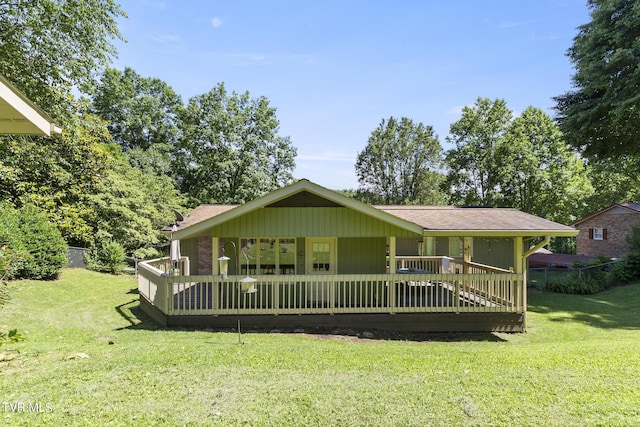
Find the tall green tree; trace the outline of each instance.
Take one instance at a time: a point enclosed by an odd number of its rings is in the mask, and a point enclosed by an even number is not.
[[[130,160],[138,167],[155,171],[159,175],[168,174],[170,165],[169,154],[175,145],[178,133],[178,127],[176,122],[178,110],[182,107],[182,100],[166,82],[156,78],[145,78],[136,73],[133,69],[126,67],[123,72],[109,67],[103,74],[99,84],[92,92],[92,111],[108,123],[108,128],[115,141],[126,151],[130,153]]]
[[[85,106],[71,95],[74,89],[85,90],[92,85],[96,77],[116,52],[112,41],[121,37],[116,20],[125,14],[114,0],[85,0],[81,1],[51,0],[28,1],[18,0],[0,1],[0,72],[39,106],[49,113],[64,130],[62,135],[56,135],[51,138],[23,136],[0,136],[0,197],[18,207],[29,204],[34,204],[44,210],[56,224],[68,242],[72,244],[82,244],[91,240],[94,231],[90,225],[93,213],[87,203],[87,195],[93,194],[100,179],[104,177],[114,151],[103,123],[86,113]]]
[[[66,121],[63,135],[52,139],[23,136],[7,136],[0,139],[0,198],[18,207],[28,204],[34,204],[47,212],[50,218],[58,227],[69,244],[84,245],[91,242],[94,231],[92,224],[93,211],[88,201],[89,196],[96,193],[101,182],[107,175],[119,147],[111,142],[111,138],[103,122],[96,117],[89,114],[81,114]]]
[[[450,126],[450,134],[447,138],[448,142],[454,144],[454,148],[448,151],[446,155],[446,160],[448,171],[446,185],[449,195],[449,203],[463,205],[478,205],[501,206],[503,197],[500,186],[506,166],[510,158],[500,158],[498,149],[504,138],[512,119],[512,112],[508,108],[505,101],[501,99],[491,100],[487,98],[478,98],[473,106],[464,106],[461,118]]]
[[[432,127],[419,123],[414,123],[411,119],[404,117],[398,120],[391,116],[388,120],[382,120],[380,124],[371,134],[364,150],[358,154],[355,169],[360,185],[357,196],[368,202],[390,204],[443,204],[444,198],[440,192],[442,175],[439,171],[442,160],[442,148]]]
[[[506,206],[514,207],[520,210],[563,223],[569,223],[579,218],[580,213],[586,205],[586,199],[593,191],[583,160],[565,143],[558,127],[548,115],[538,108],[529,107],[510,123],[504,139],[499,145],[496,151],[497,157],[503,159],[500,185],[502,196],[501,203]]]
[[[557,119],[567,141],[573,146],[583,151],[587,157],[613,158],[619,155],[637,156],[640,151],[640,98],[638,91],[640,82],[640,2],[627,0],[588,0],[592,21],[579,27],[579,31],[567,53],[576,70],[572,78],[574,89],[556,98]]]
[[[563,223],[569,223],[578,218],[586,205],[586,200],[593,191],[583,160],[565,143],[557,126],[549,116],[538,108],[529,107],[515,119],[503,100],[490,101],[486,99],[480,99],[474,108],[465,109],[460,120],[451,126],[456,145],[447,155],[449,171],[448,178],[452,201],[457,204],[479,204],[498,207],[511,207]]]
[[[159,231],[176,218],[175,211],[183,212],[184,199],[175,188],[170,177],[156,175],[134,167],[127,161],[126,156],[120,156],[99,184],[98,191],[88,197],[90,207],[94,213],[92,226],[94,230],[100,230],[102,236],[109,241],[114,241],[121,245],[127,253],[133,253],[140,248],[151,247],[166,240]],[[99,245],[106,242],[94,242]]]
[[[75,110],[69,94],[74,87],[83,91],[93,84],[96,77],[116,53],[112,40],[122,38],[117,26],[117,19],[125,14],[115,0],[85,0],[81,1],[51,0],[26,1],[21,0],[5,0],[0,3],[0,72],[27,95],[33,101],[60,122],[62,116],[74,115]]]
[[[265,97],[251,98],[248,92],[241,94],[235,92],[228,94],[222,82],[209,92],[192,98],[178,116],[180,134],[175,153],[174,167],[179,189],[190,197],[190,203],[243,203],[291,182],[296,151],[289,138],[278,135],[279,127],[275,108],[271,107]]]
[[[588,163],[588,172],[595,192],[587,199],[586,210],[578,217],[583,217],[594,212],[601,210],[613,204],[626,202],[635,203],[640,202],[640,168],[640,156],[623,155],[615,158],[599,160],[591,159]]]

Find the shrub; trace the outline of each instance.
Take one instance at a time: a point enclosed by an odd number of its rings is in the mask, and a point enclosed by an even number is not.
[[[6,280],[16,278],[41,279],[51,279],[57,276],[66,263],[66,244],[60,232],[55,225],[50,222],[44,212],[32,205],[27,205],[20,209],[16,209],[7,204],[0,204],[0,277]]]
[[[552,280],[547,284],[546,289],[554,292],[570,294],[594,294],[606,290],[616,283],[615,273],[617,264],[612,264],[610,258],[603,257],[599,257],[586,263],[575,262],[574,267],[576,270],[571,271],[569,275],[561,279]]]
[[[89,252],[85,254],[85,263],[89,269],[102,272],[107,272],[113,274],[117,274],[122,272],[126,266],[124,262],[125,252],[123,248],[119,243],[112,240],[111,236],[104,232],[99,232],[92,247]]]
[[[134,258],[139,259],[148,260],[158,258],[161,256],[160,252],[155,248],[150,247],[148,248],[140,248],[136,250],[133,254]]]
[[[19,223],[23,247],[28,254],[19,277],[42,280],[55,279],[67,262],[67,246],[58,228],[48,220],[46,214],[34,205],[26,205],[19,210]]]
[[[627,239],[629,245],[627,253],[624,256],[621,263],[614,271],[617,280],[621,283],[625,283],[633,281],[640,278],[640,225],[635,225]]]

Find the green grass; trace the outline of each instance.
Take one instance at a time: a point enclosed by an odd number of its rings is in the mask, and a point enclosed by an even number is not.
[[[634,284],[587,297],[533,292],[529,297],[529,332],[525,334],[444,334],[413,336],[408,339],[374,339],[306,334],[244,333],[245,345],[238,345],[236,333],[159,329],[138,310],[135,278],[123,276],[115,277],[82,270],[65,270],[60,280],[53,282],[20,281],[9,284],[10,299],[0,311],[0,331],[17,328],[27,341],[0,347],[8,360],[0,362],[0,425],[131,426],[175,425],[331,425],[340,426],[399,425],[403,426],[450,425],[529,425],[533,426],[640,425],[640,285]]]

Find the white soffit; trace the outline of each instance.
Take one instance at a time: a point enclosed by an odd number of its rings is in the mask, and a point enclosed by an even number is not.
[[[21,92],[2,76],[0,76],[0,134],[25,134],[32,135],[49,136],[53,133],[59,133],[63,130],[56,126],[52,118],[33,103]]]

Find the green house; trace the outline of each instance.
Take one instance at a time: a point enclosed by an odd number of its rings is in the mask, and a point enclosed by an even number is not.
[[[573,236],[577,230],[514,209],[470,208],[439,206],[370,206],[305,180],[300,181],[242,205],[201,205],[166,232],[174,243],[179,241],[180,257],[175,249],[170,257],[140,264],[139,286],[143,308],[164,325],[233,326],[234,316],[243,316],[243,323],[256,327],[361,327],[428,331],[457,330],[496,330],[523,331],[526,326],[526,257],[547,243],[551,236]]]

